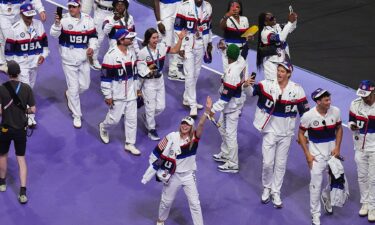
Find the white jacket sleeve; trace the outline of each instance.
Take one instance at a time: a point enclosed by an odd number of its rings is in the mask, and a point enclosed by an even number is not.
[[[290,33],[293,28],[293,23],[289,22],[284,26],[284,27],[280,33],[279,32],[279,37],[280,41],[285,42],[289,33]]]
[[[113,18],[113,16],[108,16],[104,21],[103,23],[104,27],[103,25],[103,30],[104,34],[108,35],[111,31],[114,26],[114,22],[115,22]]]
[[[91,49],[96,50],[98,47],[98,40],[97,33],[95,34],[97,35],[89,37],[88,49],[89,48],[93,48]],[[89,21],[89,30],[94,29],[95,29],[95,26],[94,22],[92,18],[90,18]],[[96,33],[97,31],[95,30]]]
[[[114,64],[114,60],[112,59],[110,54],[107,53],[104,57],[103,62],[102,68],[104,69],[103,72],[101,79],[101,89],[102,93],[105,98],[105,99],[109,99],[113,98],[112,85],[112,77],[110,77],[109,78],[108,73],[104,65],[104,64],[108,65],[112,65]]]
[[[45,10],[41,1],[42,0],[33,0],[31,1],[33,5],[38,12],[39,13],[44,12]]]
[[[94,4],[94,0],[82,0],[81,9],[81,11],[87,14],[90,14]]]
[[[60,25],[53,24],[50,29],[50,35],[56,38],[58,38],[61,34],[62,26],[60,22]]]

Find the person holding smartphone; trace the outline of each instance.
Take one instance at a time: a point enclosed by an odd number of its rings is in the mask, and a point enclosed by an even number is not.
[[[69,111],[72,113],[73,121],[73,126],[78,129],[83,125],[81,120],[82,114],[79,94],[80,95],[90,87],[90,66],[88,60],[92,57],[97,46],[97,33],[95,28],[93,19],[87,14],[81,12],[80,9],[81,5],[80,0],[68,0],[68,8],[69,12],[63,15],[61,19],[56,13],[54,23],[51,27],[50,32],[51,36],[59,39],[59,48],[62,59],[62,66],[65,74],[67,85],[67,90],[65,94]]]
[[[263,136],[262,147],[263,164],[262,171],[262,181],[263,191],[261,197],[261,202],[265,204],[271,200],[275,208],[282,208],[281,189],[286,169],[287,162],[291,141],[294,134],[297,112],[301,117],[309,108],[308,103],[303,88],[298,84],[290,80],[292,74],[293,68],[290,64],[284,63],[279,63],[277,67],[277,80],[263,80],[249,89],[251,96],[258,95],[258,101],[253,124],[257,130],[261,132]]]
[[[356,94],[360,97],[352,101],[350,108],[348,126],[353,132],[353,140],[355,152],[355,161],[357,165],[358,181],[359,186],[361,207],[358,214],[363,217],[367,216],[369,222],[375,222],[375,85],[373,81],[367,80],[362,80]]]
[[[47,36],[43,24],[40,20],[34,19],[34,17],[37,13],[34,7],[31,3],[24,3],[20,8],[21,19],[13,25],[8,37],[6,40],[6,45],[5,54],[7,60],[14,60],[21,66],[21,72],[19,76],[20,81],[27,84],[32,88],[34,87],[36,81],[37,71],[38,67],[43,64],[49,53]],[[35,114],[29,114],[28,119],[28,127],[34,127],[38,124],[35,119]]]
[[[286,62],[291,63],[290,56],[289,48],[287,42],[286,42],[288,35],[294,31],[297,25],[297,13],[289,11],[291,12],[288,15],[288,20],[286,24],[281,24],[277,23],[276,18],[272,13],[268,12],[264,12],[259,15],[258,20],[258,25],[259,29],[258,36],[257,55],[257,59],[256,63],[258,70],[262,71],[264,75],[264,79],[276,80],[277,71],[278,63]]]
[[[240,54],[240,48],[234,44],[230,44],[226,50],[226,54],[228,58],[228,67],[222,78],[222,84],[220,88],[220,98],[214,103],[210,113],[211,118],[216,112],[220,112],[220,117],[218,121],[220,125],[219,130],[222,140],[219,154],[213,154],[213,159],[218,162],[222,162],[223,164],[218,166],[218,170],[222,172],[237,173],[239,170],[237,134],[238,123],[242,109],[246,100],[246,95],[243,89],[242,85],[247,76],[247,62]]]
[[[244,38],[240,36],[249,28],[249,24],[247,16],[243,16],[242,9],[242,2],[239,0],[232,0],[228,2],[228,8],[226,13],[223,17],[220,22],[220,27],[224,32],[224,38],[219,45],[219,47],[222,51],[223,71],[226,71],[228,64],[228,59],[225,53],[226,53],[225,49],[226,49],[228,45],[233,44],[237,45],[240,49],[242,51],[244,47],[247,43],[247,39],[252,37]]]
[[[142,78],[140,82],[142,94],[145,102],[145,114],[142,116],[148,131],[148,137],[152,140],[158,140],[160,139],[156,130],[155,117],[165,110],[165,94],[164,79],[162,71],[164,66],[165,60],[167,54],[177,54],[180,50],[183,38],[186,36],[186,29],[178,33],[178,41],[176,45],[172,47],[166,45],[164,42],[158,44],[159,38],[159,34],[157,30],[153,28],[148,28],[144,35],[143,48],[138,55],[138,60],[145,62],[145,64],[138,63],[138,70],[139,74]]]

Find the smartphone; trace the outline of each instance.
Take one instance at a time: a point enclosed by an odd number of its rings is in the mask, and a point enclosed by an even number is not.
[[[61,20],[62,17],[62,12],[63,8],[59,6],[58,6],[56,10],[56,14],[58,15]]]
[[[293,9],[291,4],[289,7],[290,14],[294,13],[293,12]]]
[[[251,78],[255,79],[256,77],[256,73],[254,72],[251,73]]]

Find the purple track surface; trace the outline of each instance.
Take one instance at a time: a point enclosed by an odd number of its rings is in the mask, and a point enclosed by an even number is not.
[[[143,155],[137,158],[123,151],[124,140],[123,123],[111,130],[111,142],[106,145],[100,141],[98,133],[98,124],[108,112],[99,88],[100,76],[98,72],[91,72],[92,81],[90,89],[81,96],[83,115],[83,129],[73,129],[71,117],[66,107],[64,96],[66,85],[57,48],[57,39],[49,38],[51,54],[40,69],[35,90],[38,111],[37,115],[38,127],[28,142],[27,157],[29,170],[28,189],[29,203],[21,206],[16,199],[19,187],[18,170],[13,150],[11,150],[8,168],[8,190],[4,193],[0,193],[0,225],[142,225],[155,224],[157,215],[162,185],[154,181],[144,185],[140,184],[141,177],[148,165],[148,156],[156,144],[147,137],[142,121],[138,120],[137,144]],[[282,193],[284,208],[275,210],[270,203],[266,205],[261,204],[260,197],[262,191],[261,178],[262,157],[261,152],[261,135],[253,128],[252,123],[256,99],[248,99],[240,120],[238,136],[239,144],[240,174],[227,174],[216,171],[217,164],[212,159],[212,154],[218,153],[221,140],[217,129],[208,122],[199,147],[197,179],[205,224],[211,225],[310,224],[309,201],[309,171],[302,151],[296,143],[292,142]],[[356,171],[353,155],[351,133],[345,127],[342,153],[346,159],[344,163],[351,193],[350,198],[343,208],[334,208],[334,214],[329,216],[322,213],[321,224],[338,224],[349,225],[368,224],[367,219],[357,216],[360,206]],[[354,91],[296,67],[292,79],[303,85],[308,96],[316,87],[328,88],[333,93],[333,104],[341,108],[343,120],[347,121],[348,108],[351,100],[355,98]],[[180,82],[172,82],[166,79],[167,108],[157,119],[159,135],[163,136],[177,129],[180,119],[189,113],[181,104],[184,84]],[[206,96],[211,95],[215,101],[218,97],[219,76],[210,70],[202,69],[198,84],[198,100],[203,103]],[[166,225],[183,225],[192,224],[188,203],[181,190],[176,198]],[[138,36],[142,37],[146,28],[156,25],[152,10],[131,1],[131,14],[135,17]],[[55,9],[54,5],[44,2],[49,16],[44,28],[49,31]],[[221,72],[221,59],[215,51],[213,64],[207,66]],[[255,53],[251,52],[249,58],[250,68],[254,68]],[[106,52],[103,45],[101,56]]]

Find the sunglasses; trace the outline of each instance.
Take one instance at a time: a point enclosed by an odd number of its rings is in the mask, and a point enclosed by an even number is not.
[[[80,6],[77,6],[69,5],[68,8],[78,8]]]
[[[269,16],[269,21],[274,21],[275,20],[275,16],[271,16],[270,18]]]

